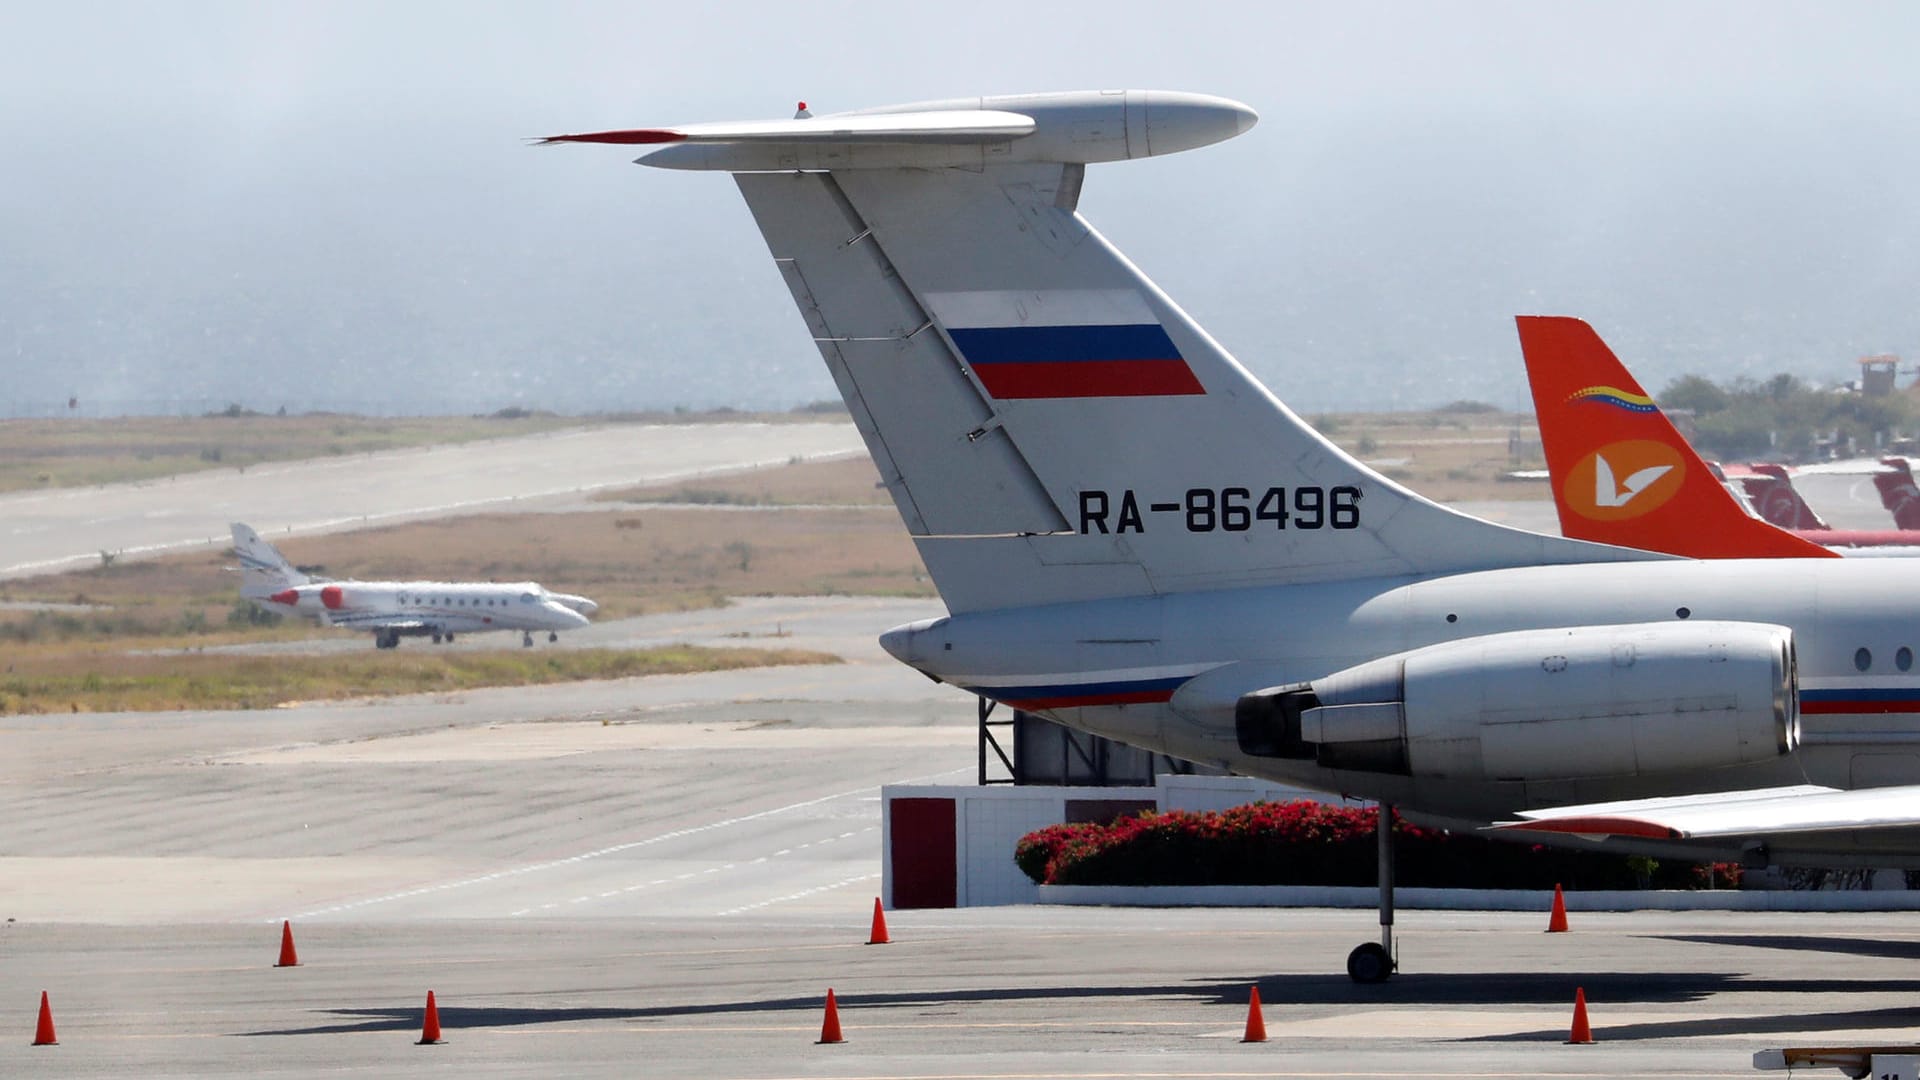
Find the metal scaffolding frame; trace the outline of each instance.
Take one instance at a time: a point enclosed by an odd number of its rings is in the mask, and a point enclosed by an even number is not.
[[[983,697],[978,699],[977,781],[981,786],[1040,784],[1087,786],[1151,786],[1156,775],[1219,772],[1178,758],[1153,753],[1092,734],[1082,733],[1024,711],[1011,710],[1012,716],[993,720],[998,703]],[[1005,775],[993,776],[992,763],[996,758]],[[998,732],[1005,732],[1009,749]]]

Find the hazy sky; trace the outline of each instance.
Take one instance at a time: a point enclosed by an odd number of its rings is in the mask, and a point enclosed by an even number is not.
[[[0,413],[34,412],[78,394],[90,408],[345,407],[398,412],[476,411],[504,407],[791,406],[833,391],[737,194],[723,177],[636,169],[619,147],[528,148],[524,137],[606,127],[786,115],[802,97],[820,111],[966,94],[1128,86],[1217,92],[1254,105],[1263,122],[1241,139],[1191,154],[1091,169],[1081,210],[1297,409],[1421,406],[1470,397],[1518,407],[1526,397],[1510,316],[1527,310],[1587,316],[1656,391],[1681,372],[1844,378],[1862,352],[1899,351],[1920,360],[1920,59],[1920,9],[1909,5],[1633,4],[705,3],[205,3],[0,5]]]

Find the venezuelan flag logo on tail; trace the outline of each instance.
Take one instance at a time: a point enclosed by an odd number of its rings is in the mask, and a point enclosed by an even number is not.
[[[1646,414],[1659,412],[1652,399],[1643,393],[1621,389],[1616,387],[1600,385],[1585,387],[1568,396],[1569,403],[1588,402],[1610,405],[1630,412]]]
[[[929,293],[928,305],[986,392],[996,400],[1201,395],[1206,391],[1143,297],[1131,290],[1056,290],[1043,292],[992,291]]]

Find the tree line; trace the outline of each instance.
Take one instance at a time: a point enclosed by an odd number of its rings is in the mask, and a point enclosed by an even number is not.
[[[1722,385],[1700,375],[1684,375],[1667,386],[1657,399],[1662,409],[1684,426],[1691,413],[1690,439],[1704,456],[1728,460],[1812,460],[1826,457],[1870,454],[1912,437],[1920,425],[1913,396],[1904,389],[1872,398],[1850,388],[1818,388],[1788,373],[1762,381],[1741,377]]]

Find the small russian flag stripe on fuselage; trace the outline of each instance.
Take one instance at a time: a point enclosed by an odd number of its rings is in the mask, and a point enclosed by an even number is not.
[[[1129,704],[1163,703],[1171,699],[1174,692],[1192,676],[1182,675],[1165,678],[1094,683],[1026,686],[995,686],[974,688],[971,692],[996,700],[1015,708],[1033,711],[1068,708]]]
[[[1836,688],[1832,689],[1803,689],[1800,693],[1801,712],[1811,715],[1920,713],[1920,688]]]

